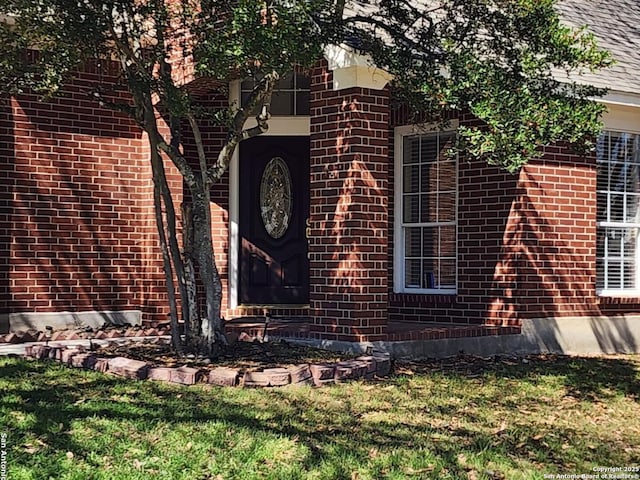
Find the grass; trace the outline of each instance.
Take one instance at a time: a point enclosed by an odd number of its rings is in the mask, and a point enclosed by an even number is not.
[[[544,479],[546,474],[594,474],[594,467],[640,467],[640,357],[610,358],[560,358],[553,361],[490,365],[477,376],[421,370],[416,364],[384,382],[356,382],[319,389],[308,388],[258,389],[185,387],[120,379],[90,371],[73,370],[57,364],[0,358],[0,433],[7,433],[8,479],[127,479],[321,479]]]

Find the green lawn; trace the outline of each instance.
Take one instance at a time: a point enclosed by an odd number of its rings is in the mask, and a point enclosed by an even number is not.
[[[308,388],[258,389],[187,387],[126,380],[89,371],[74,370],[55,364],[0,358],[0,433],[6,432],[8,479],[196,479],[402,479],[406,478],[471,479],[543,479],[545,474],[594,474],[594,467],[640,467],[640,357],[619,357],[615,358],[567,359],[512,364],[498,363],[472,377],[451,373],[429,373],[412,367],[383,382],[357,382],[318,389]]]

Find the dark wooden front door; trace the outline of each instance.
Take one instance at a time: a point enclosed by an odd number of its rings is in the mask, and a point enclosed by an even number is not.
[[[309,137],[272,137],[255,137],[240,145],[240,216],[239,223],[241,244],[240,249],[240,261],[239,302],[246,305],[294,305],[307,304],[309,300],[309,266],[307,254],[306,224],[309,214]]]

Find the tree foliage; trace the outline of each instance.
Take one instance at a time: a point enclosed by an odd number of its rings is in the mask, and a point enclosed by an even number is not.
[[[376,63],[394,75],[397,91],[417,111],[426,112],[428,120],[443,121],[454,111],[469,111],[484,123],[476,127],[462,127],[459,132],[462,150],[514,173],[542,146],[564,140],[586,149],[600,128],[599,117],[603,108],[589,99],[602,95],[603,91],[587,85],[567,81],[565,73],[578,74],[606,67],[611,61],[608,52],[599,49],[593,36],[585,28],[573,29],[561,24],[554,0],[482,0],[476,1],[382,0],[373,7],[366,4],[353,9],[346,8],[345,28],[357,45],[369,52]]]
[[[604,92],[560,79],[563,73],[599,69],[611,62],[607,53],[599,49],[589,32],[562,26],[552,0],[330,0],[0,0],[0,43],[4,46],[0,62],[0,90],[13,95],[28,91],[51,97],[89,59],[120,62],[122,84],[131,94],[130,102],[122,102],[109,94],[113,85],[102,84],[88,92],[98,103],[129,114],[148,135],[154,177],[156,212],[173,320],[177,324],[178,313],[173,278],[177,278],[189,344],[211,353],[223,339],[220,317],[221,285],[212,254],[209,190],[222,177],[239,142],[268,129],[270,97],[280,78],[298,68],[311,67],[322,55],[325,45],[343,44],[369,56],[373,64],[393,74],[394,97],[409,104],[426,121],[444,122],[459,112],[470,112],[480,120],[477,126],[460,127],[460,147],[469,154],[516,172],[541,145],[567,140],[585,148],[598,130],[601,106],[588,99]],[[206,156],[197,120],[204,112],[185,83],[193,75],[210,78],[223,84],[235,79],[253,78],[255,87],[245,104],[208,113],[228,129],[227,141],[215,158]],[[177,244],[175,210],[164,172],[163,155],[177,167],[191,193],[192,204],[183,209],[187,243],[181,251]],[[179,127],[189,126],[198,146],[198,166],[190,164],[177,146]],[[194,298],[195,264],[200,270],[206,293],[206,315],[200,319],[200,308]],[[168,137],[159,126],[160,111],[171,127]],[[244,128],[248,116],[258,110],[256,127]]]

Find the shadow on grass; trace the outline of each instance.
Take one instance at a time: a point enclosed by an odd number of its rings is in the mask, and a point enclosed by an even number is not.
[[[530,356],[526,365],[521,363],[515,368],[506,368],[502,366],[496,370],[496,374],[503,377],[517,379],[529,379],[552,375],[562,378],[568,394],[578,399],[597,401],[619,395],[629,396],[637,400],[640,396],[640,374],[638,370],[638,364],[624,358],[598,357],[574,357],[549,355],[551,356]]]
[[[429,374],[438,373],[447,376],[456,376],[477,378],[493,375],[499,378],[532,381],[547,376],[554,376],[559,378],[566,388],[569,394],[579,399],[590,400],[602,399],[617,395],[625,395],[636,399],[640,398],[640,374],[638,370],[638,364],[624,357],[576,357],[551,354],[547,355],[532,355],[522,359],[503,357],[497,357],[489,359],[465,356],[421,362],[407,362],[402,366],[418,374]]]
[[[580,461],[611,465],[625,463],[622,454],[604,444],[588,445],[574,442],[584,433],[570,426],[548,428],[544,425],[510,426],[490,432],[481,410],[468,408],[467,400],[509,408],[524,408],[535,399],[527,399],[520,405],[505,398],[500,389],[474,397],[478,384],[490,382],[492,378],[535,383],[540,379],[553,376],[565,386],[567,393],[582,401],[598,401],[621,395],[637,399],[640,388],[636,363],[623,359],[579,359],[556,357],[552,359],[532,358],[527,364],[507,365],[501,362],[487,362],[480,378],[465,379],[464,374],[443,372],[431,376],[431,380],[454,378],[472,396],[463,402],[456,398],[456,390],[452,386],[449,398],[429,399],[429,387],[425,386],[412,393],[405,378],[392,378],[389,382],[366,385],[368,394],[355,387],[343,394],[336,388],[309,391],[305,394],[293,389],[254,390],[185,388],[151,382],[135,382],[96,373],[73,370],[58,365],[17,360],[0,360],[0,379],[8,387],[0,400],[3,428],[14,439],[15,461],[26,466],[34,465],[25,443],[34,436],[42,442],[50,454],[40,457],[38,469],[43,478],[54,477],[66,468],[64,453],[70,451],[78,458],[99,467],[92,458],[92,451],[80,441],[65,433],[73,422],[99,418],[131,423],[137,432],[151,432],[161,422],[174,428],[186,426],[197,433],[197,426],[210,422],[221,422],[236,429],[277,438],[298,439],[312,453],[304,458],[303,470],[312,471],[334,463],[331,478],[350,478],[353,466],[345,463],[347,456],[354,465],[371,465],[377,453],[403,452],[396,461],[379,467],[378,475],[383,476],[385,469],[403,469],[402,458],[424,449],[426,461],[435,463],[433,474],[437,478],[445,469],[450,478],[466,478],[470,468],[465,459],[472,456],[485,464],[498,461],[515,469],[522,458],[533,464],[562,466],[567,460],[566,445],[574,445],[572,455]],[[481,472],[479,478],[500,478]],[[31,420],[13,422],[17,416]],[[425,366],[423,376],[428,377],[429,367]],[[368,404],[368,395],[376,399]]]

